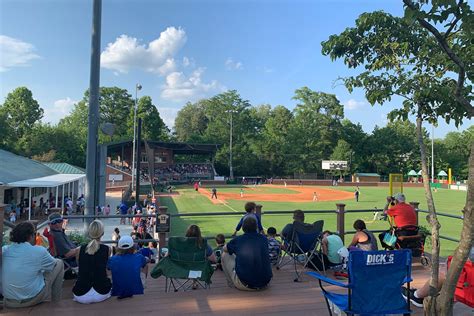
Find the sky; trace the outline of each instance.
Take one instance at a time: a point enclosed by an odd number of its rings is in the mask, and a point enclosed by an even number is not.
[[[321,53],[321,42],[351,26],[361,13],[382,10],[398,16],[403,14],[402,0],[262,0],[258,1],[238,0],[168,0],[103,0],[102,11],[101,66],[101,86],[116,86],[127,89],[134,97],[137,82],[143,87],[137,96],[150,95],[168,127],[172,127],[177,113],[183,105],[233,88],[254,105],[269,104],[273,106],[280,105],[293,109],[296,103],[292,98],[296,89],[306,86],[314,90],[335,94],[344,106],[346,118],[361,124],[366,132],[371,132],[376,125],[385,126],[387,122],[386,114],[400,104],[402,100],[394,99],[389,103],[372,107],[365,98],[363,90],[357,90],[350,94],[336,79],[357,73],[350,70],[340,61],[332,61]],[[54,124],[69,113],[75,103],[83,98],[84,92],[89,86],[92,18],[92,0],[0,0],[0,98],[2,103],[9,92],[20,86],[27,86],[45,111],[43,121]],[[443,137],[447,132],[463,130],[473,124],[471,119],[458,129],[452,124],[441,123],[436,129],[434,137]]]

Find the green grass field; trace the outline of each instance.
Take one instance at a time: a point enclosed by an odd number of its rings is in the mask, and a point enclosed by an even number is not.
[[[165,196],[160,198],[160,203],[168,207],[170,213],[221,212],[235,212],[236,216],[222,216],[212,215],[204,217],[176,217],[172,219],[172,229],[173,235],[182,235],[190,224],[196,224],[200,226],[204,236],[213,236],[219,233],[231,234],[243,213],[243,206],[246,202],[245,198],[241,200],[230,200],[225,204],[214,204],[205,196],[196,192],[190,187],[177,187],[179,195],[171,197]],[[385,198],[388,194],[388,188],[370,187],[361,187],[361,192],[358,203],[353,199],[347,200],[322,202],[282,202],[254,201],[263,205],[263,211],[285,211],[298,209],[307,210],[335,210],[338,202],[346,204],[346,210],[367,209],[374,210],[375,208],[382,209],[385,203]],[[466,192],[441,189],[434,193],[436,207],[438,212],[460,215],[466,199]],[[359,218],[367,222],[368,228],[372,230],[388,229],[388,223],[384,221],[373,221],[373,211],[365,213],[350,213],[345,215],[346,231],[352,230],[352,223]],[[459,238],[462,225],[461,220],[444,217],[440,217],[442,235]],[[267,228],[273,225],[279,232],[292,219],[292,214],[278,214],[276,215],[263,215],[262,220],[263,226]],[[260,187],[254,188],[251,186],[244,188],[245,192],[268,194],[290,194],[298,192],[280,186],[270,187]],[[328,214],[308,214],[306,222],[312,222],[319,219],[325,220],[325,229],[336,230],[336,216],[333,212]],[[405,188],[404,192],[408,201],[420,201],[420,209],[426,209],[426,203],[423,188]],[[441,251],[443,256],[447,256],[454,250],[456,243],[449,241],[441,240]],[[239,193],[241,186],[223,186],[218,188],[218,192]],[[429,227],[424,218],[425,214],[420,214],[420,225]],[[354,188],[349,187],[338,187],[337,190],[354,192]],[[350,241],[351,235],[347,235],[345,239],[347,245]]]

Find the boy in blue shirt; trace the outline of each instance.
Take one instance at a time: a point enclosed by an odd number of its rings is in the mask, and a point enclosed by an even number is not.
[[[144,285],[143,285],[140,273],[142,272],[146,275],[148,274],[147,259],[141,254],[135,253],[134,242],[131,236],[122,236],[118,243],[118,254],[111,257],[108,262],[107,267],[112,273],[112,296],[116,296],[121,299],[144,293]]]
[[[255,214],[256,208],[256,203],[252,202],[247,202],[244,207],[246,212],[246,213],[240,220],[237,226],[236,227],[235,231],[232,235],[232,236],[236,236],[237,232],[242,228],[242,225],[244,221],[247,217],[254,217],[257,222],[257,232],[259,233],[263,233],[263,228],[262,226],[260,217]]]

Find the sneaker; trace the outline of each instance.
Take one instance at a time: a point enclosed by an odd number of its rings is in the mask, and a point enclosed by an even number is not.
[[[410,289],[409,291],[410,301],[414,306],[422,308],[423,306],[423,298],[416,298],[415,295],[416,289]],[[407,300],[408,294],[408,290],[406,287],[402,287],[402,296],[403,296],[405,300]]]

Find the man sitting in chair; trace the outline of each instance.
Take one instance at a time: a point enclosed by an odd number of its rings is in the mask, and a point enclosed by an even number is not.
[[[399,193],[392,197],[387,197],[387,204],[384,209],[384,213],[388,215],[393,218],[394,225],[395,229],[395,234],[398,236],[405,236],[416,235],[418,231],[417,224],[417,215],[415,210],[412,205],[405,203],[406,199],[405,194]],[[390,234],[390,230],[379,235],[380,240],[382,245],[387,248],[392,248],[383,242],[385,234]],[[389,204],[393,202],[395,204],[389,208]]]
[[[253,217],[248,217],[244,219],[242,227],[244,234],[235,238],[228,243],[223,248],[224,252],[221,259],[223,270],[229,285],[241,290],[248,291],[254,291],[266,288],[272,277],[272,272],[268,248],[268,240],[264,235],[257,233],[257,220]]]
[[[49,219],[50,233],[52,234],[54,242],[54,246],[57,256],[64,259],[73,266],[77,266],[75,258],[80,248],[76,246],[73,242],[71,242],[64,232],[62,228],[63,218],[59,213],[53,213],[47,218]]]
[[[287,224],[283,229],[281,233],[282,238],[286,241],[288,241],[292,238],[293,234],[293,226],[295,222],[303,223],[304,225],[305,217],[304,212],[301,210],[295,210],[293,214],[293,218],[294,222],[292,223]],[[285,243],[282,245],[284,249],[288,245]]]

